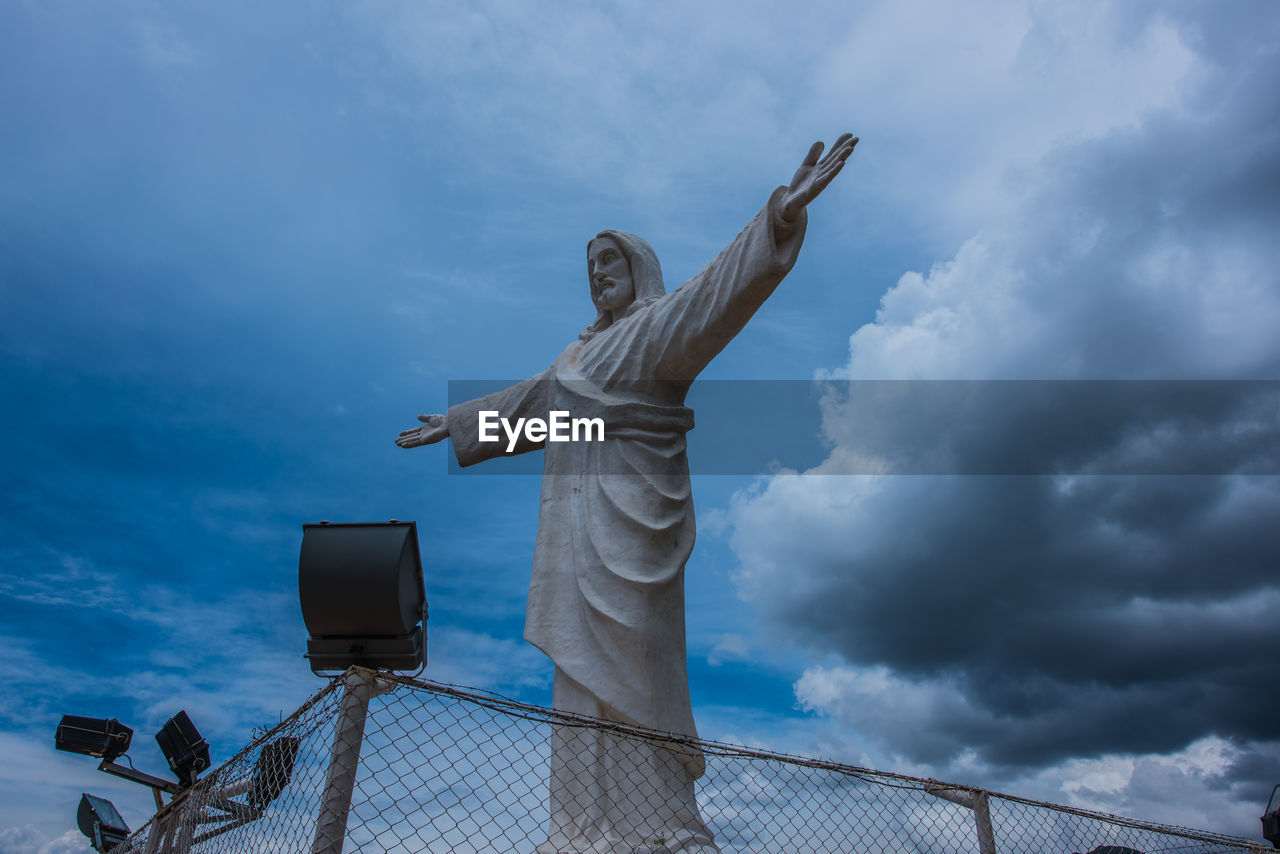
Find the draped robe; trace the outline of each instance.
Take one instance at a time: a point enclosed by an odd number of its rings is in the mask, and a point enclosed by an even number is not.
[[[479,411],[496,411],[504,418],[546,418],[551,410],[568,411],[572,416],[604,419],[604,441],[530,442],[522,437],[514,453],[545,447],[538,527],[524,637],[550,657],[557,668],[557,695],[564,675],[596,699],[601,715],[627,724],[696,737],[687,679],[683,573],[694,544],[695,526],[685,435],[695,422],[683,399],[695,377],[744,326],[793,266],[804,236],[805,218],[783,227],[779,212],[785,188],[778,188],[763,209],[711,263],[675,291],[652,299],[637,299],[610,324],[575,341],[541,374],[504,390],[450,407],[446,425],[460,466],[507,454],[507,442],[478,441]],[[690,781],[702,775],[702,754],[686,751],[681,755]]]

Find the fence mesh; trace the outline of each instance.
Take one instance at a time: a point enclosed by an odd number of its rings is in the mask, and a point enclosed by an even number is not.
[[[1262,844],[1219,834],[1142,822],[934,781],[640,730],[515,702],[476,691],[353,669],[172,803],[115,850],[121,854],[208,852],[530,852],[587,851],[629,854],[772,852],[1003,852],[1130,854],[1134,852],[1264,852]]]

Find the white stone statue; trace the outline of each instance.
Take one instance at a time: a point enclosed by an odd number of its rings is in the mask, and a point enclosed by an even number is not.
[[[490,410],[510,419],[548,416],[551,410],[604,419],[604,441],[536,442],[522,435],[514,453],[546,447],[538,529],[524,637],[554,661],[553,703],[556,709],[696,738],[687,679],[683,574],[696,534],[684,434],[693,426],[693,412],[682,404],[692,381],[743,327],[794,265],[805,233],[806,207],[839,172],[858,140],[845,133],[822,159],[823,143],[815,142],[788,187],[779,187],[748,226],[696,276],[668,295],[656,255],[647,242],[623,231],[603,231],[588,243],[588,279],[598,317],[542,374],[497,393],[450,407],[446,415],[419,415],[422,426],[403,431],[395,441],[406,449],[450,438],[460,466],[506,454],[508,442],[479,442],[479,413]],[[694,800],[694,782],[705,770],[701,752],[676,745],[639,743],[591,728],[554,727],[551,763],[549,839],[536,851],[632,854],[636,851],[719,852]]]

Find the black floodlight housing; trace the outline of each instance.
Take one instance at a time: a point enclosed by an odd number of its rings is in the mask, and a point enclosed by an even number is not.
[[[420,554],[415,522],[392,521],[384,523],[322,523],[305,525],[299,564],[299,591],[304,620],[309,633],[307,657],[314,673],[342,671],[353,665],[382,670],[417,670],[424,664],[426,607]]]
[[[209,746],[196,729],[186,712],[182,710],[166,722],[162,728],[155,736],[162,752],[183,788],[187,788],[194,784],[199,773],[210,767]]]
[[[1267,803],[1266,810],[1261,818],[1264,838],[1273,845],[1273,849],[1280,849],[1280,804],[1275,804],[1277,790],[1280,790],[1280,784],[1276,784]]]
[[[134,730],[121,724],[116,720],[64,715],[55,732],[55,746],[59,750],[102,758],[109,762],[128,751]]]
[[[252,784],[247,797],[249,805],[260,810],[279,797],[290,781],[301,739],[294,736],[283,736],[264,746],[256,762],[252,778]]]
[[[129,834],[129,828],[111,801],[85,793],[82,798],[77,811],[77,823],[80,830],[91,842],[94,849],[100,852],[108,852],[125,840]]]

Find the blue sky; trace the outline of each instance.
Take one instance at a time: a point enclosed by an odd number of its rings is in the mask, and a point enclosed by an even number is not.
[[[787,12],[767,4],[257,4],[7,3],[0,21],[0,397],[4,403],[0,547],[4,691],[0,715],[0,853],[81,851],[72,821],[81,790],[111,797],[134,827],[146,819],[149,796],[51,748],[61,713],[115,716],[135,727],[139,767],[162,767],[149,733],[185,707],[222,760],[321,686],[301,658],[306,636],[296,599],[296,558],[304,521],[417,519],[431,603],[429,676],[549,703],[551,664],[520,640],[537,505],[537,477],[447,475],[446,447],[401,451],[391,440],[420,413],[443,410],[450,380],[523,378],[543,369],[594,316],[584,280],[584,244],[603,227],[642,233],[659,252],[669,289],[696,273],[791,175],[811,142],[851,130],[863,139],[851,162],[813,208],[801,260],[776,294],[703,376],[718,379],[1279,379],[1280,15],[1273,4],[817,3]],[[698,477],[699,542],[687,569],[690,686],[702,735],[937,777],[1141,817],[1255,836],[1262,802],[1280,775],[1277,484],[1230,470],[1200,478]],[[856,420],[824,412],[825,472],[847,471]],[[1241,427],[1229,419],[1169,447],[1189,448]],[[1133,450],[1100,442],[1088,452],[1101,461]],[[1024,437],[996,422],[992,434],[1014,446]]]

